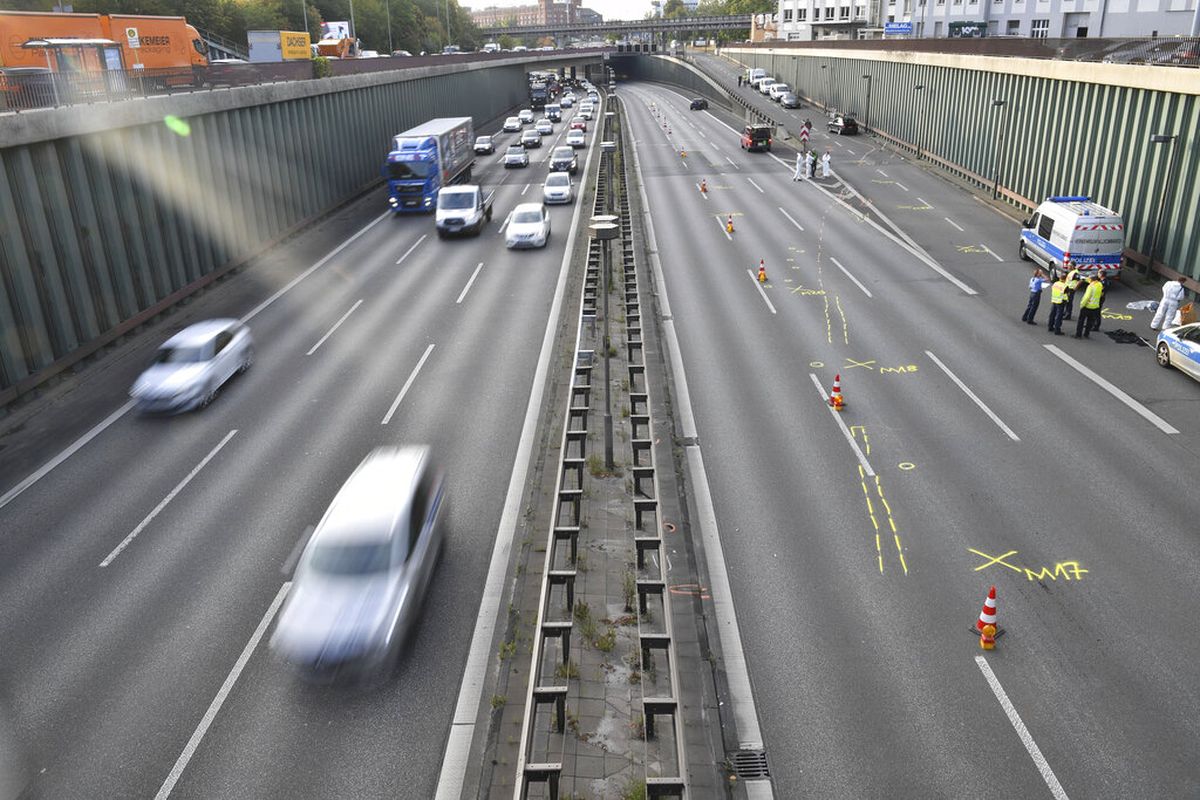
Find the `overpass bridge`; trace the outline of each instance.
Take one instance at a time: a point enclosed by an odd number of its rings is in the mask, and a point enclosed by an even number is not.
[[[601,37],[613,33],[625,35],[647,33],[659,35],[680,34],[692,32],[710,32],[748,30],[751,26],[751,15],[703,15],[678,18],[659,18],[643,20],[618,20],[593,23],[574,23],[565,25],[499,26],[479,29],[482,35],[490,37],[505,35],[517,37],[556,36],[568,35]]]

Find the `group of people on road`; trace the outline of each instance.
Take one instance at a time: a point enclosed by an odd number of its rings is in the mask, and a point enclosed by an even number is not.
[[[803,180],[815,177],[817,158],[814,149],[797,151],[793,181]],[[820,158],[821,170],[821,178],[831,178],[831,156],[828,147],[826,151]]]
[[[1051,290],[1051,307],[1048,323],[1048,331],[1056,335],[1063,335],[1062,322],[1072,320],[1075,294],[1082,288],[1082,294],[1075,338],[1088,338],[1091,331],[1100,329],[1102,300],[1105,292],[1104,273],[1100,272],[1085,279],[1078,268],[1072,268],[1051,283],[1045,273],[1039,268],[1034,271],[1029,283],[1029,298],[1022,320],[1028,324],[1036,324],[1035,318],[1045,286],[1049,283]]]

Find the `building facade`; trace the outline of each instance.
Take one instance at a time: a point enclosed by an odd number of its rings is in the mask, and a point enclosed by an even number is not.
[[[503,7],[493,6],[471,12],[472,21],[479,27],[498,27],[506,23],[517,26],[534,25],[548,26],[570,24],[580,21],[580,10],[581,0],[564,0],[560,2],[553,0],[540,0],[535,4]]]
[[[776,40],[800,40],[878,38],[887,23],[912,23],[912,37],[939,38],[958,35],[1018,36],[1040,38],[1157,37],[1191,34],[1198,17],[1197,0],[778,0]]]

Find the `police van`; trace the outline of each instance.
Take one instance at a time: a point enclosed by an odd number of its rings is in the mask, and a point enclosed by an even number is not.
[[[1114,278],[1119,274],[1124,246],[1124,224],[1121,215],[1082,196],[1056,196],[1047,198],[1022,225],[1019,254],[1023,260],[1032,260],[1044,267],[1055,277],[1075,267],[1086,273],[1103,269],[1106,278]]]

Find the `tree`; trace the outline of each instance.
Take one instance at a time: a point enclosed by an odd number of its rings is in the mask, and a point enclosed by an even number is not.
[[[688,11],[682,0],[667,0],[663,6],[663,17],[672,19],[684,17],[688,16]]]

